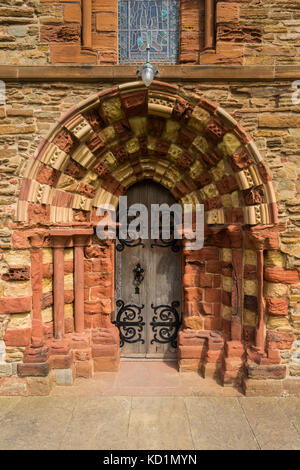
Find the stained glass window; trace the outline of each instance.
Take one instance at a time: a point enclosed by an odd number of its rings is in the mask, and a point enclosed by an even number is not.
[[[119,64],[140,64],[145,62],[147,41],[149,42],[151,48],[150,51],[151,62],[155,64],[173,64],[177,63],[179,38],[179,0],[119,0]]]

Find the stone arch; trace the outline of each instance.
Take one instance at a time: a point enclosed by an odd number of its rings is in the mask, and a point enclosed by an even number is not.
[[[252,139],[226,111],[202,97],[195,95],[187,97],[177,86],[155,81],[148,90],[141,81],[116,86],[92,96],[75,106],[62,116],[46,138],[42,140],[34,156],[28,162],[23,177],[16,215],[16,219],[21,222],[31,221],[53,223],[88,222],[94,217],[95,208],[103,203],[117,204],[119,195],[124,194],[127,188],[135,182],[150,178],[169,189],[177,201],[188,203],[204,203],[206,212],[206,221],[208,225],[222,224],[265,225],[277,223],[277,205],[272,182],[261,155]]]
[[[101,249],[88,239],[93,237],[93,226],[97,223],[96,208],[104,204],[118,205],[118,199],[131,185],[148,178],[166,187],[179,202],[192,204],[203,203],[205,208],[206,240],[204,248],[197,253],[183,249],[184,263],[183,283],[184,299],[184,322],[179,341],[179,356],[181,370],[203,368],[205,374],[221,372],[224,384],[242,380],[246,360],[264,364],[274,364],[274,359],[265,348],[274,348],[274,337],[265,339],[264,304],[264,250],[279,250],[278,232],[283,229],[278,223],[276,199],[270,175],[253,140],[226,111],[201,96],[186,93],[177,86],[154,81],[148,90],[141,82],[127,83],[102,91],[79,103],[62,116],[46,138],[42,140],[35,154],[28,162],[24,171],[16,213],[16,229],[13,234],[13,243],[19,247],[31,247],[32,271],[32,284],[35,285],[31,342],[34,348],[45,340],[45,327],[42,323],[40,299],[42,295],[42,246],[54,247],[54,287],[64,284],[64,273],[61,269],[65,247],[75,247],[75,284],[83,286],[83,279],[95,287],[101,280],[97,273],[84,273],[84,256],[89,260],[100,256]],[[111,264],[109,285],[96,300],[84,300],[83,289],[75,291],[75,331],[81,333],[87,328],[91,330],[96,352],[99,343],[106,344],[107,329],[113,330],[110,318],[114,303],[113,291],[113,269]],[[54,296],[54,339],[60,341],[64,336],[64,294],[61,287]],[[111,366],[118,367],[117,334],[109,333],[113,344]],[[98,370],[107,365],[107,358],[96,357]],[[111,261],[114,247],[112,243],[107,248]],[[53,337],[51,325],[46,333]],[[278,349],[275,363],[280,362]],[[249,352],[247,348],[250,344],[255,347]],[[266,297],[274,296],[267,292]]]

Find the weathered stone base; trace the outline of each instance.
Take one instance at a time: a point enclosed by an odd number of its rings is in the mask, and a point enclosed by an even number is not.
[[[24,355],[24,363],[13,364],[5,363],[0,365],[0,396],[17,396],[40,395],[49,395],[53,384],[60,385],[73,385],[75,378],[92,378],[95,371],[114,371],[118,370],[120,361],[119,344],[119,334],[116,327],[109,328],[100,328],[88,330],[81,334],[66,334],[63,340],[49,339],[44,347],[47,351],[47,360],[43,362],[35,362],[40,360],[42,356],[39,354],[30,354],[30,348],[28,348],[28,354]]]
[[[220,332],[215,332],[203,330],[190,330],[186,329],[179,332],[179,372],[197,371],[205,378],[210,376],[225,386],[240,386],[246,396],[300,396],[300,376],[295,375],[298,371],[297,364],[281,364],[280,350],[290,347],[291,339],[288,334],[270,333],[268,337],[276,338],[276,343],[268,344],[268,352],[260,353],[254,348],[248,348],[241,341],[226,341]]]
[[[243,342],[226,340],[220,332],[216,331],[184,329],[179,332],[178,339],[179,369],[181,373],[192,371],[198,372],[204,378],[212,378],[224,386],[235,386],[240,387],[246,396],[300,396],[300,376],[297,375],[299,368],[297,363],[287,364],[281,362],[279,353],[280,349],[276,349],[273,343],[266,352],[262,353],[253,348],[247,348]],[[120,362],[119,333],[117,327],[89,329],[80,334],[66,334],[63,340],[57,340],[49,339],[44,347],[49,352],[47,361],[37,362],[42,356],[38,354],[26,354],[24,363],[0,364],[0,396],[14,396],[49,395],[53,385],[72,385],[77,378],[93,378],[95,372],[109,372],[118,371]],[[286,332],[279,337],[277,333],[276,340],[276,348],[286,348]]]
[[[300,379],[298,378],[288,377],[287,379],[281,380],[272,379],[264,380],[253,379],[245,378],[243,382],[243,393],[247,396],[274,396],[278,397],[291,396],[300,396]]]

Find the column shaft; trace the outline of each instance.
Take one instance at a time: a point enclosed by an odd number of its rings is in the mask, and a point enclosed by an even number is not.
[[[76,333],[82,333],[84,330],[84,254],[84,250],[83,246],[75,246],[74,251],[74,284],[75,306],[75,329]]]
[[[62,339],[64,335],[64,247],[54,247],[54,283],[53,287],[54,303],[54,335],[55,339]]]

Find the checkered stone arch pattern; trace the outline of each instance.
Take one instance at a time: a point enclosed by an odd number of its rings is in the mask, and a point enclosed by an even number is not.
[[[117,206],[119,197],[133,184],[144,179],[151,179],[167,188],[179,203],[197,204],[204,203],[206,221],[208,225],[222,224],[263,225],[277,224],[277,206],[270,175],[253,140],[226,111],[200,96],[186,97],[176,86],[156,81],[147,90],[141,81],[119,85],[101,92],[76,105],[61,117],[48,136],[42,141],[33,158],[28,161],[23,177],[16,215],[17,222],[31,221],[47,223],[88,222],[95,220],[96,208],[104,204]]]

